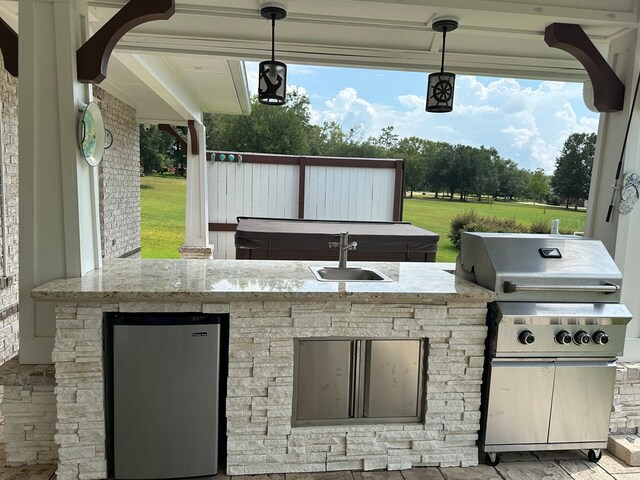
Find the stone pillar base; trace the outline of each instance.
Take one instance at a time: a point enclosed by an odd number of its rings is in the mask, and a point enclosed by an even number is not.
[[[17,357],[0,366],[0,383],[4,390],[1,407],[5,423],[2,441],[5,445],[6,457],[5,466],[16,466],[58,463],[58,448],[54,441],[54,435],[56,427],[55,372],[53,365],[20,365]]]
[[[179,248],[179,251],[182,259],[213,259],[214,245],[202,246],[190,246],[184,245]]]

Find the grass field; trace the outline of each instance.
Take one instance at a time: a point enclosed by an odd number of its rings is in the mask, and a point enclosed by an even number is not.
[[[141,237],[142,249],[141,254],[142,258],[179,258],[178,248],[184,243],[184,233],[186,198],[186,179],[172,175],[149,175],[141,178]]]
[[[482,215],[504,218],[514,218],[517,222],[528,225],[541,219],[549,223],[554,219],[560,219],[560,228],[581,232],[584,228],[585,215],[584,211],[567,210],[563,207],[536,205],[511,202],[479,202],[472,200],[466,202],[443,200],[417,194],[414,199],[404,199],[404,220],[440,235],[437,258],[441,262],[454,262],[458,252],[447,237],[451,220],[456,214],[473,209]],[[185,201],[186,179],[170,175],[152,175],[141,178],[142,258],[179,258],[178,249],[184,242]]]
[[[443,200],[430,197],[415,196],[414,199],[405,199],[403,219],[415,225],[440,234],[440,240],[438,246],[437,262],[454,262],[458,252],[447,237],[449,232],[451,219],[459,213],[469,210],[475,210],[482,215],[503,218],[513,218],[519,223],[529,226],[532,222],[542,219],[550,224],[551,220],[560,219],[560,228],[575,231],[584,231],[585,211],[566,210],[563,206],[553,206],[526,204],[513,202],[491,202],[487,201],[479,202],[471,200],[466,202]]]

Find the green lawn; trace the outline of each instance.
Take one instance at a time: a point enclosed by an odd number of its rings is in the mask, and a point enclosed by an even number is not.
[[[560,219],[560,228],[578,232],[584,230],[585,212],[581,211],[567,210],[563,207],[557,207],[517,203],[478,201],[472,200],[465,202],[436,199],[418,194],[412,199],[404,199],[404,219],[415,225],[440,234],[437,261],[444,262],[454,262],[458,252],[447,237],[451,220],[456,214],[472,209],[483,215],[504,218],[514,218],[520,223],[528,225],[537,220],[542,219],[549,223],[554,219]],[[184,243],[185,199],[186,179],[172,175],[149,175],[141,179],[142,258],[179,258],[178,248]]]
[[[560,228],[575,231],[584,231],[585,211],[566,210],[563,206],[549,206],[526,204],[511,202],[491,202],[487,200],[480,202],[472,200],[465,202],[437,199],[415,195],[413,199],[405,199],[403,220],[408,221],[415,225],[440,234],[440,240],[438,246],[437,262],[454,262],[458,252],[448,239],[449,228],[451,220],[456,214],[473,209],[482,215],[503,218],[514,218],[518,222],[525,225],[529,225],[534,221],[542,219],[550,223],[554,219],[560,219]]]
[[[168,174],[163,175],[149,175],[141,178],[141,228],[142,258],[179,258],[179,248],[184,242],[184,234],[186,199],[186,179]]]

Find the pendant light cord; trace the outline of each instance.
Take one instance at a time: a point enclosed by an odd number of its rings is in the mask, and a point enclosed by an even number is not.
[[[276,17],[275,13],[272,13],[271,17],[272,25],[272,56],[271,61],[274,62],[275,60],[275,17]]]
[[[446,33],[447,31],[445,27],[443,30],[443,42],[442,49],[441,68],[441,73],[445,72],[444,71],[445,54],[446,40]]]
[[[623,142],[621,153],[617,167],[611,200],[607,213],[606,219],[606,223],[610,222],[615,202],[616,193],[619,189],[618,183],[622,172],[625,151],[629,133],[631,124],[633,117],[635,104],[637,99],[640,82],[640,71],[639,73],[631,106],[631,107]]]

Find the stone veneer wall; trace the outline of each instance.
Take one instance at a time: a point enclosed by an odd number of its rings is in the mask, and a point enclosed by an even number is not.
[[[100,106],[104,119],[105,127],[113,133],[113,145],[106,150],[100,166],[100,219],[102,235],[102,253],[104,258],[116,258],[126,256],[139,256],[141,243],[140,236],[140,146],[139,126],[136,119],[136,110],[98,87],[94,87],[94,95]]]
[[[106,478],[102,345],[102,320],[104,311],[177,311],[215,313],[230,313],[230,352],[226,407],[228,440],[227,473],[233,475],[284,472],[303,472],[354,469],[404,469],[419,465],[477,465],[478,457],[476,443],[480,417],[480,393],[484,350],[486,303],[453,302],[446,305],[368,304],[347,301],[326,303],[290,302],[233,302],[229,304],[185,303],[181,304],[125,303],[107,305],[66,303],[58,306],[56,344],[53,354],[56,367],[58,418],[56,440],[59,445],[58,480]],[[412,424],[363,425],[291,428],[293,384],[293,337],[331,336],[428,339],[425,422]]]
[[[610,430],[612,434],[636,434],[640,433],[640,363],[620,363],[617,368],[616,382],[614,391],[613,410],[611,415]]]
[[[4,168],[5,176],[4,190],[6,205],[6,218],[0,218],[0,229],[3,221],[7,223],[8,258],[0,258],[1,262],[7,262],[8,274],[12,279],[12,285],[7,288],[0,290],[0,365],[17,354],[19,345],[18,336],[18,81],[0,65],[0,94],[1,108],[0,127],[1,137],[0,168]],[[0,253],[3,247],[0,240]]]

